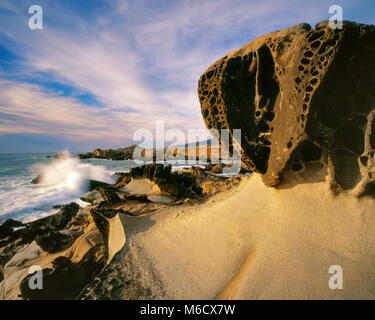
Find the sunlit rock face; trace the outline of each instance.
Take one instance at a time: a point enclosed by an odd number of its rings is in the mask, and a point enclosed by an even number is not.
[[[243,165],[263,175],[263,181],[268,186],[276,186],[281,182],[284,172],[290,170],[303,170],[307,162],[314,161],[324,166],[328,169],[332,184],[337,190],[361,189],[361,193],[371,193],[375,182],[372,174],[373,160],[375,153],[375,136],[372,132],[375,102],[375,26],[343,21],[343,29],[330,29],[328,22],[321,22],[313,29],[306,23],[265,35],[232,52],[209,67],[199,80],[198,90],[202,114],[208,129],[242,129],[241,145]]]

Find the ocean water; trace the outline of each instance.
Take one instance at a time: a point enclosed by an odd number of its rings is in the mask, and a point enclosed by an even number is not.
[[[80,159],[71,155],[68,151],[62,151],[58,160],[50,157],[55,153],[28,153],[0,154],[0,224],[5,220],[10,218],[25,222],[29,222],[58,212],[57,206],[75,202],[83,207],[88,204],[80,200],[81,196],[88,191],[88,180],[95,180],[110,183],[114,183],[117,177],[115,172],[128,172],[130,168],[141,165],[131,160],[116,161],[101,159]],[[173,171],[194,166],[204,167],[204,163],[178,161],[172,167]],[[40,174],[42,178],[39,184],[33,184],[30,182]],[[220,176],[227,176],[224,174],[214,174]]]
[[[115,172],[127,172],[130,168],[138,165],[132,161],[116,161],[97,159],[90,159],[80,160],[65,152],[61,159],[46,158],[54,154],[40,153],[34,153],[0,154],[0,223],[9,218],[29,222],[54,213],[59,210],[52,206],[67,204],[74,201],[83,206],[87,204],[78,199],[87,191],[87,180],[89,179],[113,183],[116,179]],[[40,184],[31,184],[31,180],[40,174],[42,173],[42,180]]]

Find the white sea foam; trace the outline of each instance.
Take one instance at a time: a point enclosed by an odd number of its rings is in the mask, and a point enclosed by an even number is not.
[[[115,182],[116,172],[128,172],[130,167],[134,167],[138,164],[132,161],[113,161],[101,159],[90,159],[81,161],[79,158],[71,156],[68,151],[62,151],[58,159],[47,159],[45,154],[13,154],[0,156],[0,223],[4,220],[10,218],[16,219],[28,222],[58,212],[53,206],[66,204],[71,202],[75,202],[82,206],[88,205],[79,199],[87,190],[88,184],[88,180],[96,180],[111,183]],[[180,164],[173,165],[172,171],[181,170],[192,166],[183,162]],[[40,174],[41,178],[41,183],[34,185],[29,182]],[[204,168],[203,164],[198,167]]]
[[[53,208],[54,205],[62,205],[73,201],[83,206],[87,204],[78,199],[87,191],[89,180],[96,180],[109,183],[114,183],[114,177],[104,166],[87,163],[82,163],[77,157],[72,157],[68,151],[63,151],[58,159],[54,159],[48,163],[32,165],[29,169],[28,174],[21,174],[17,176],[12,176],[2,179],[0,198],[0,220],[11,218],[21,220],[25,222],[31,221],[52,214],[58,210]],[[41,178],[40,184],[32,185],[29,181],[39,173]]]
[[[71,156],[69,152],[66,150],[59,154],[59,158],[47,165],[40,166],[41,178],[40,183],[40,187],[48,191],[50,188],[59,192],[75,192],[79,191],[83,192],[86,191],[88,180],[96,180],[109,183],[113,183],[113,179],[104,166],[93,165],[88,163],[81,163],[79,159]]]

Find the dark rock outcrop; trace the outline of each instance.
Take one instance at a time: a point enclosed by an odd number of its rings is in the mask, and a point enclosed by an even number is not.
[[[344,21],[343,29],[330,29],[327,22],[320,22],[313,30],[307,23],[265,35],[232,52],[212,65],[200,78],[198,88],[202,114],[208,128],[221,129],[242,129],[241,143],[233,143],[235,148],[242,148],[242,161],[244,166],[261,174],[264,182],[268,186],[277,186],[282,180],[283,174],[289,170],[302,170],[307,162],[313,161],[319,162],[327,167],[332,185],[337,191],[358,188],[358,194],[375,193],[375,177],[373,170],[375,151],[374,117],[375,111],[375,26]]]
[[[39,174],[38,176],[33,179],[30,183],[33,184],[39,184],[41,181],[42,176]]]
[[[115,185],[115,188],[122,187],[120,186],[124,186],[130,182],[131,178],[128,173],[116,173],[117,177]]]
[[[100,265],[95,261],[94,256],[89,255],[81,261],[77,263],[73,263],[69,258],[61,256],[52,261],[52,266],[48,268],[43,269],[43,290],[32,290],[29,286],[29,279],[35,275],[33,273],[23,279],[20,285],[20,289],[22,298],[28,300],[62,300],[67,299],[71,300],[78,296],[83,287],[91,280],[91,274],[97,274],[104,266],[103,261]]]
[[[20,233],[23,243],[29,243],[36,239],[37,236],[42,236],[49,232],[59,231],[65,228],[72,218],[76,215],[80,208],[77,203],[72,203],[63,206],[56,214],[31,222],[27,224],[25,228]]]
[[[91,191],[97,189],[99,187],[108,187],[109,185],[109,184],[104,182],[93,180],[88,180],[88,190]]]
[[[99,148],[96,149],[92,152],[87,153],[83,154],[79,154],[80,159],[96,158],[101,159],[122,160],[132,160],[134,151],[137,146],[135,144],[125,148],[113,149],[109,149],[103,150]]]
[[[151,164],[129,169],[129,176],[136,179],[140,179],[144,178],[149,180],[155,182],[163,193],[168,195],[172,197],[177,200],[183,198],[193,198],[202,194],[202,189],[197,184],[194,177],[190,174],[186,172],[172,172],[172,165],[167,165],[165,166],[161,164]]]
[[[0,227],[0,229],[6,230],[5,237],[0,239],[0,269],[4,267],[24,246],[31,244],[34,240],[39,244],[41,248],[47,252],[54,252],[63,248],[69,244],[70,237],[68,235],[60,233],[76,215],[80,207],[76,203],[72,203],[63,206],[56,214],[28,223],[24,223],[10,219],[6,220]],[[14,230],[15,227],[23,227],[18,230]]]
[[[18,240],[22,245],[17,247],[17,241],[9,244],[13,249],[8,260],[0,259],[4,268],[0,276],[4,278],[0,285],[0,299],[73,299],[78,296],[81,290],[108,265],[116,253],[124,246],[126,239],[122,223],[119,217],[119,211],[109,208],[105,202],[97,206],[88,206],[76,213],[75,206],[71,205],[72,213],[58,214],[31,223],[36,232],[28,232],[28,236],[34,236],[27,239],[26,246],[24,240]],[[40,266],[43,279],[43,290],[30,289],[29,280],[35,274],[29,274],[29,266]],[[0,253],[10,252],[1,248]],[[56,218],[57,215],[65,216]],[[68,217],[72,218],[66,221]]]
[[[23,226],[23,224],[22,222],[11,219],[9,219],[5,221],[0,225],[0,240],[12,235],[14,232],[14,228],[17,227]]]
[[[68,247],[70,243],[72,237],[70,235],[62,233],[58,231],[48,231],[36,236],[35,240],[38,246],[43,250],[49,253],[55,253],[64,249]]]

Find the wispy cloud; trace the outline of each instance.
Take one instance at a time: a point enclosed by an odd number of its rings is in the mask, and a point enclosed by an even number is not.
[[[264,33],[302,22],[314,23],[328,17],[328,3],[322,0],[310,1],[286,0],[282,1],[219,0],[163,1],[136,0],[64,1],[38,1],[44,10],[45,28],[39,31],[32,31],[27,28],[27,9],[33,2],[26,0],[1,0],[0,5],[0,44],[16,56],[11,65],[0,61],[0,111],[0,142],[1,146],[1,133],[33,133],[63,137],[72,141],[85,141],[89,139],[107,144],[130,143],[134,131],[138,128],[153,128],[156,120],[164,119],[167,127],[183,129],[204,127],[196,91],[198,78],[210,64],[228,52]],[[100,103],[97,107],[77,96],[89,94]],[[354,5],[351,1],[335,1],[349,8]],[[64,92],[64,85],[75,89],[70,92]]]

